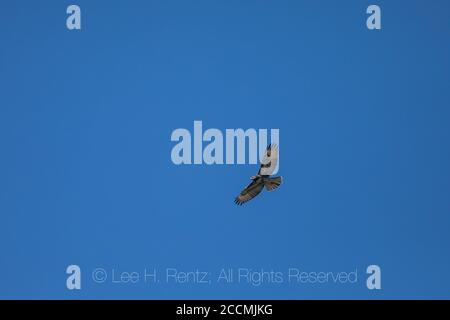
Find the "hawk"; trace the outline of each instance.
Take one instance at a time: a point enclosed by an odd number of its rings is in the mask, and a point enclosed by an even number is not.
[[[260,168],[256,176],[251,177],[252,182],[235,198],[235,202],[237,205],[241,205],[257,196],[263,189],[265,187],[267,191],[271,191],[277,188],[281,185],[282,181],[282,177],[280,176],[270,177],[274,171],[277,165],[278,159],[278,146],[275,144],[269,144],[266,149],[264,156],[261,162]]]

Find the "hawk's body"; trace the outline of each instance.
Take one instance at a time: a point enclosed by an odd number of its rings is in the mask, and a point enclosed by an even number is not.
[[[236,204],[241,205],[257,196],[263,189],[265,187],[267,191],[271,191],[277,188],[281,185],[282,181],[282,177],[270,177],[276,167],[278,160],[278,147],[275,145],[269,145],[266,150],[266,152],[261,164],[261,166],[256,176],[251,177],[252,181],[236,198],[235,201]]]

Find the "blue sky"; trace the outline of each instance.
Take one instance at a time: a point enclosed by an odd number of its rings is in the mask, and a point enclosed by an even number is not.
[[[450,152],[450,63],[449,1],[216,1],[75,1],[82,9],[82,31],[66,30],[66,8],[72,1],[2,1],[0,5],[0,246],[0,298],[274,298],[278,299],[319,298],[449,298]],[[192,129],[194,120],[202,120],[204,128],[280,128],[282,188],[272,193],[267,193],[239,208],[232,201],[257,170],[256,165],[176,166],[170,160],[172,130],[179,128]],[[90,275],[95,268],[125,272],[173,268],[183,271],[202,270],[214,273],[223,268],[284,271],[294,267],[309,272],[359,271],[357,284],[266,284],[256,287],[243,283],[200,285],[161,282],[151,286],[141,282],[134,285],[111,283],[95,283]],[[382,269],[382,291],[370,291],[365,286],[365,268],[374,263]],[[367,5],[375,3],[382,8],[382,30],[370,31],[365,27]],[[82,291],[66,290],[66,266],[78,264],[82,271]]]

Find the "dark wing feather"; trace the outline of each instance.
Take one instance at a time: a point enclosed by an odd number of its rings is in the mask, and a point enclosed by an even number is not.
[[[241,205],[257,196],[262,190],[264,188],[264,184],[262,180],[255,180],[247,186],[235,199],[235,203],[239,205]]]
[[[282,177],[275,177],[271,178],[267,178],[264,183],[267,191],[272,191],[278,188],[282,183]]]

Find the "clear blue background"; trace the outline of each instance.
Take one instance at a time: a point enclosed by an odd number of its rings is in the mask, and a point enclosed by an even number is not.
[[[75,1],[82,9],[82,31],[68,31],[65,26],[68,1],[0,1],[0,298],[450,298],[450,197],[450,22],[450,1],[262,1],[258,0],[132,1]],[[174,166],[170,160],[170,133],[177,128],[192,128],[194,120],[202,120],[205,128],[280,128],[281,173],[286,181],[277,192],[266,193],[240,208],[232,200],[258,168],[254,165],[230,166]],[[306,271],[358,271],[359,281],[353,285],[265,285],[257,287],[242,284],[222,285],[137,285],[97,284],[90,280],[90,272],[97,267],[127,271],[172,267],[185,271],[197,269],[215,272],[225,267],[282,270],[294,266]],[[382,269],[382,291],[369,291],[365,285],[365,267],[377,263]],[[367,6],[374,2],[382,7],[382,31],[369,31],[365,26]],[[82,267],[82,291],[66,290],[66,268],[71,263]]]

